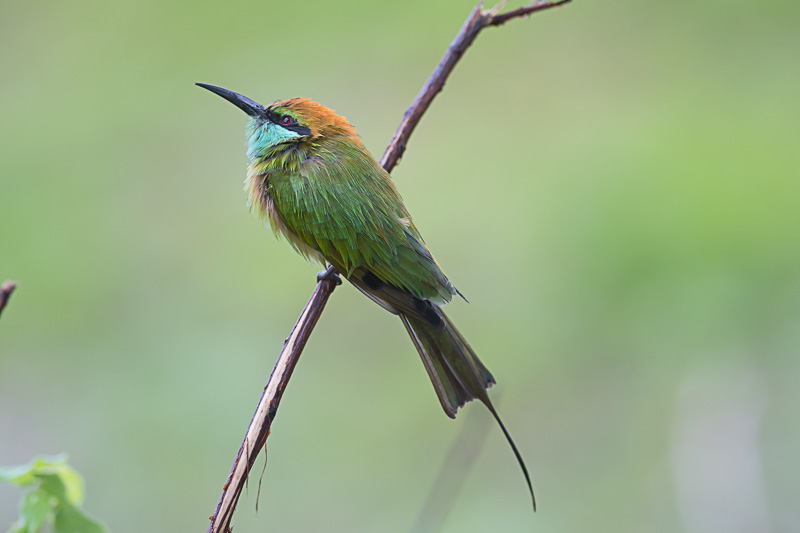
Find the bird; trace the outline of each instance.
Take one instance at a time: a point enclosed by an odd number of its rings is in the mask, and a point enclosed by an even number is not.
[[[457,410],[467,402],[477,399],[485,405],[500,427],[520,466],[535,510],[536,501],[530,475],[522,456],[486,392],[496,381],[458,330],[441,308],[456,296],[464,297],[444,273],[424,242],[389,174],[366,149],[356,130],[344,117],[308,98],[293,98],[275,102],[266,107],[234,91],[205,83],[195,83],[238,107],[249,116],[246,133],[248,167],[245,185],[251,209],[267,222],[277,236],[283,236],[299,254],[312,261],[328,264],[371,300],[400,318],[420,356],[446,416],[455,418]],[[317,277],[332,276],[331,268]]]

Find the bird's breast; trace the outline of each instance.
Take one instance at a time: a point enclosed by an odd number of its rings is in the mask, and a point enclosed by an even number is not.
[[[267,221],[276,236],[283,236],[295,249],[299,253],[308,259],[325,264],[326,260],[318,251],[307,244],[288,226],[282,217],[272,195],[270,193],[270,179],[269,173],[248,175],[249,194],[251,205],[261,218]]]

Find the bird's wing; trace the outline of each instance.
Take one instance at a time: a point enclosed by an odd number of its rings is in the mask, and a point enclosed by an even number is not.
[[[381,282],[389,285],[414,298],[443,303],[449,301],[456,290],[441,270],[422,240],[388,174],[373,161],[349,161],[337,164],[312,159],[301,165],[300,172],[270,177],[270,191],[275,207],[284,223],[303,242],[319,252],[348,278],[358,273],[361,279],[368,271]],[[363,286],[369,291],[369,283]]]

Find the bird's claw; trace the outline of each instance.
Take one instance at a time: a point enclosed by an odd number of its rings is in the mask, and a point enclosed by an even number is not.
[[[317,273],[317,281],[333,281],[337,286],[342,284],[341,279],[333,266],[329,265],[327,269]]]

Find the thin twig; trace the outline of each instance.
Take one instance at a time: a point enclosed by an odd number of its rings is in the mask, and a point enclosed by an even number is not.
[[[264,446],[283,393],[304,346],[309,337],[329,298],[339,281],[335,269],[329,266],[326,276],[321,277],[312,295],[283,347],[243,441],[226,482],[208,529],[208,533],[229,533],[232,517],[246,480],[259,452]],[[441,91],[448,77],[459,60],[481,30],[486,27],[500,25],[512,18],[525,17],[533,13],[570,2],[572,0],[561,0],[553,2],[540,2],[534,5],[500,14],[503,3],[491,10],[484,10],[481,2],[474,8],[438,65],[406,112],[402,121],[381,159],[381,164],[389,173],[395,167],[405,150],[408,139],[435,96]]]
[[[437,94],[441,92],[449,75],[466,50],[473,42],[481,30],[489,26],[498,26],[513,18],[526,17],[533,13],[569,3],[572,0],[562,0],[553,2],[539,2],[533,5],[504,13],[498,13],[504,2],[489,10],[483,10],[482,2],[478,4],[470,14],[441,60],[404,115],[403,119],[382,157],[381,164],[388,172],[392,170],[404,153],[408,139],[419,122],[422,115],[427,109]]]
[[[16,284],[10,281],[5,281],[0,288],[0,314],[1,314],[7,303],[12,293],[13,293],[17,286]]]
[[[487,23],[487,25],[494,26],[498,26],[513,18],[526,18],[536,12],[556,7],[558,7],[571,2],[573,0],[559,0],[561,1],[549,2],[537,2],[530,6],[523,7],[503,13],[494,14]]]

